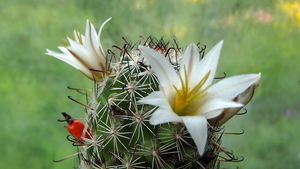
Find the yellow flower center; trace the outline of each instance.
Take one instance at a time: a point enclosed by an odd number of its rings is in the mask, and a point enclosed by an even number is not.
[[[173,111],[180,116],[191,116],[196,115],[197,112],[195,112],[185,111],[185,108],[191,103],[195,102],[204,97],[208,93],[206,92],[209,87],[209,86],[203,89],[201,89],[207,80],[210,74],[210,71],[206,74],[200,82],[192,89],[190,89],[188,81],[188,78],[187,73],[185,67],[184,69],[184,77],[183,77],[179,75],[181,83],[182,89],[180,90],[175,86],[173,85],[176,91],[175,102],[175,104],[173,108]]]

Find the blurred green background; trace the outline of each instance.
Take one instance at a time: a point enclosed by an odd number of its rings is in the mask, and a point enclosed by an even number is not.
[[[262,81],[252,101],[247,107],[248,113],[243,116],[236,116],[225,125],[228,132],[239,132],[246,130],[242,136],[229,135],[223,136],[223,146],[234,151],[235,155],[244,157],[245,161],[238,163],[221,162],[221,166],[228,168],[254,169],[277,168],[300,168],[300,127],[299,123],[300,101],[300,1],[278,0],[255,0],[249,1],[231,0],[111,0],[1,0],[0,5],[0,80],[0,111],[1,115],[0,122],[0,166],[8,168],[53,169],[73,168],[78,162],[76,157],[57,163],[51,161],[63,158],[76,152],[76,147],[72,147],[70,142],[66,141],[67,130],[56,119],[62,119],[61,111],[65,111],[76,117],[82,117],[83,107],[67,99],[68,94],[84,103],[85,97],[75,92],[67,89],[67,86],[82,88],[92,88],[93,83],[72,67],[56,59],[44,54],[46,48],[58,51],[57,46],[62,43],[61,39],[72,34],[74,29],[84,31],[86,19],[90,20],[97,29],[108,17],[114,17],[104,27],[101,39],[104,48],[107,49],[114,45],[122,46],[123,42],[122,37],[134,42],[140,40],[139,36],[154,36],[158,38],[162,36],[167,40],[171,40],[173,36],[177,37],[180,46],[185,47],[192,42],[205,44],[209,50],[219,41],[223,39],[225,43],[223,47],[218,71],[221,77],[223,71],[229,76],[247,73],[262,73]]]

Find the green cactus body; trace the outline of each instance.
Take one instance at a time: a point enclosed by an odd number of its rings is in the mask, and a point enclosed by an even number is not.
[[[79,142],[80,147],[79,152],[81,159],[80,168],[127,168],[125,169],[137,168],[214,168],[217,162],[217,158],[220,151],[220,139],[219,128],[209,128],[209,134],[205,154],[200,157],[196,147],[187,130],[184,125],[169,123],[154,126],[149,123],[149,119],[156,107],[154,106],[136,103],[138,100],[152,92],[158,90],[159,83],[155,75],[151,70],[151,67],[137,48],[137,44],[133,44],[126,43],[122,49],[117,47],[115,51],[109,51],[108,57],[110,65],[104,73],[108,74],[107,79],[103,82],[95,82],[94,91],[88,102],[87,117],[87,125],[91,130],[93,134],[92,139],[87,139],[83,145]],[[173,65],[177,70],[181,60],[183,51],[179,48],[175,38],[173,42],[166,42],[162,39],[157,39],[150,37],[142,43],[148,47],[157,50],[167,57]],[[201,48],[200,54],[203,56],[205,48]]]

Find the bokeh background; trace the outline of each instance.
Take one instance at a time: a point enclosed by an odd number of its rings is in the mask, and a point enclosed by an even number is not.
[[[246,131],[242,136],[228,135],[223,136],[223,145],[234,152],[238,156],[243,156],[245,160],[239,163],[222,162],[221,166],[227,168],[254,169],[265,169],[300,168],[300,127],[299,123],[300,101],[300,0],[254,0],[248,1],[232,0],[57,0],[1,0],[0,5],[0,137],[0,167],[19,169],[19,168],[42,169],[61,169],[72,168],[78,164],[76,156],[57,164],[52,161],[63,158],[76,152],[76,147],[72,147],[70,142],[65,139],[68,134],[63,123],[59,123],[56,119],[62,119],[61,111],[65,111],[76,117],[82,117],[84,108],[66,98],[70,95],[83,103],[86,98],[75,92],[67,89],[67,86],[82,88],[92,88],[93,83],[72,67],[56,59],[44,54],[46,48],[58,51],[57,46],[64,43],[60,40],[72,34],[74,29],[84,31],[87,18],[98,28],[108,17],[114,17],[104,27],[101,39],[104,49],[108,49],[113,45],[123,46],[122,37],[133,42],[140,40],[139,36],[154,36],[158,38],[162,36],[167,40],[172,40],[173,36],[177,37],[180,46],[185,47],[190,43],[200,42],[206,45],[208,50],[219,41],[223,39],[225,43],[223,47],[218,71],[221,77],[225,71],[228,76],[247,73],[262,73],[262,81],[252,101],[247,107],[248,113],[243,116],[236,116],[225,125],[227,132],[237,132]]]

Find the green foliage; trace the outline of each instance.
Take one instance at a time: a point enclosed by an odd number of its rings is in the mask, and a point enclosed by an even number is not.
[[[262,72],[262,81],[253,100],[247,107],[249,113],[241,117],[235,117],[226,124],[226,131],[239,132],[242,128],[246,134],[239,136],[224,136],[223,140],[224,146],[235,151],[236,155],[244,156],[245,160],[240,163],[220,163],[223,167],[233,168],[237,167],[242,168],[299,168],[299,127],[298,123],[300,106],[299,101],[300,89],[299,80],[299,49],[298,44],[300,36],[299,27],[295,24],[284,20],[285,13],[278,6],[280,1],[247,1],[243,2],[236,0],[227,1],[207,0],[196,2],[181,0],[150,1],[146,0],[121,1],[113,0],[94,0],[84,1],[78,0],[48,1],[26,0],[0,1],[1,44],[0,49],[0,73],[1,81],[0,86],[1,138],[0,142],[2,146],[0,165],[11,168],[70,168],[77,166],[75,157],[59,163],[53,163],[53,159],[60,159],[78,151],[65,138],[68,132],[64,131],[63,124],[56,122],[61,116],[60,112],[65,111],[76,117],[82,117],[83,108],[67,99],[68,94],[80,101],[85,102],[85,98],[67,89],[67,86],[82,88],[90,88],[92,83],[73,68],[55,59],[43,54],[46,48],[55,49],[60,39],[65,37],[72,33],[73,29],[83,30],[86,19],[90,19],[96,28],[111,15],[114,19],[105,26],[101,39],[105,50],[114,45],[123,45],[122,37],[134,42],[138,40],[140,35],[146,36],[164,37],[171,40],[174,34],[181,45],[185,46],[192,42],[203,42],[209,49],[220,40],[224,39],[225,43],[222,51],[219,70],[220,76],[224,70],[228,77],[237,74]],[[269,13],[273,18],[269,23],[259,19],[259,10]]]

